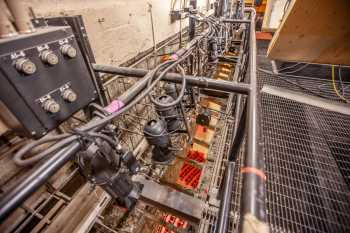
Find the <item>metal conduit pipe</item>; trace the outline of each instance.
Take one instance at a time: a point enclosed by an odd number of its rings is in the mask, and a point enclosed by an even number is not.
[[[249,71],[251,90],[248,100],[247,109],[241,114],[244,118],[246,110],[248,110],[246,118],[247,124],[248,134],[246,146],[246,155],[244,159],[244,164],[240,171],[243,173],[243,179],[241,201],[241,213],[240,232],[260,232],[265,233],[269,232],[269,228],[266,222],[265,189],[265,184],[266,178],[263,171],[264,163],[262,149],[259,144],[260,132],[259,128],[260,122],[258,106],[256,65],[256,55],[257,51],[255,33],[255,9],[246,7],[245,11],[250,12],[251,16],[249,47]],[[228,229],[230,206],[232,196],[233,180],[232,170],[234,169],[234,165],[233,161],[235,156],[239,150],[240,139],[244,137],[242,134],[244,127],[243,118],[234,132],[235,137],[230,151],[230,155],[225,180],[223,191],[224,195],[221,201],[219,213],[218,229],[217,230],[218,233],[226,233]]]
[[[241,211],[241,219],[240,226],[241,232],[252,232],[256,231],[262,233],[269,232],[269,228],[266,222],[265,187],[266,177],[264,171],[264,161],[262,147],[259,141],[260,139],[260,121],[258,105],[257,80],[257,47],[255,31],[255,19],[256,13],[254,8],[245,8],[245,11],[250,13],[251,20],[249,38],[249,73],[251,89],[250,95],[248,97],[248,106],[247,131],[248,133],[246,147],[247,152],[244,160],[244,164],[240,171],[243,173],[243,179],[241,201],[242,206]]]
[[[0,38],[5,38],[17,35],[17,31],[16,30],[12,24],[9,18],[8,11],[7,7],[4,1],[5,0],[0,0]]]
[[[232,190],[226,187],[232,187],[233,185],[234,179],[234,175],[235,163],[231,161],[228,161],[225,171],[224,183],[223,190],[222,199],[220,202],[220,207],[216,229],[216,233],[226,233],[228,232],[229,224],[229,220],[231,207],[231,203],[230,201],[232,198]]]
[[[229,226],[229,220],[231,208],[232,193],[234,178],[235,161],[240,149],[244,136],[245,128],[246,112],[246,108],[244,105],[244,109],[241,115],[241,110],[240,105],[242,100],[242,96],[238,95],[236,100],[235,119],[235,124],[233,134],[233,139],[229,153],[228,162],[225,171],[225,176],[223,182],[223,195],[220,204],[219,212],[219,216],[216,229],[216,233],[227,233]]]
[[[240,24],[244,23],[245,24],[250,24],[251,22],[250,20],[240,19],[225,19],[221,20],[221,22],[226,23],[233,23],[233,24],[235,23]]]
[[[188,28],[189,34],[189,40],[193,40],[195,38],[196,28],[196,20],[190,13],[189,18],[189,30]],[[194,11],[196,10],[197,6],[197,0],[190,0],[189,5],[190,3],[190,7],[192,7]],[[190,64],[192,64],[193,64],[194,58],[193,56],[190,56]],[[192,75],[195,72],[194,69],[193,65],[192,65],[190,71]]]
[[[192,40],[195,38],[196,21],[196,19],[192,17],[189,17],[189,39]],[[190,6],[192,6],[194,11],[197,7],[197,0],[190,0]]]
[[[222,17],[226,17],[229,10],[228,7],[228,0],[219,0],[218,10],[218,14],[219,18],[220,16]]]
[[[11,13],[14,18],[14,21],[17,29],[19,33],[30,33],[35,31],[35,29],[33,25],[29,16],[29,13],[26,8],[22,0],[6,0],[6,2]]]
[[[244,94],[249,94],[250,90],[250,85],[245,83],[241,83],[222,80],[216,80],[205,77],[201,77],[195,76],[185,75],[187,85],[223,91],[226,92],[230,92]],[[107,65],[93,64],[94,71],[124,76],[140,78],[145,76],[149,71],[144,69],[133,68],[125,67],[118,67]],[[164,80],[165,81],[176,83],[182,83],[182,78],[181,74],[173,73],[169,73],[165,75]]]

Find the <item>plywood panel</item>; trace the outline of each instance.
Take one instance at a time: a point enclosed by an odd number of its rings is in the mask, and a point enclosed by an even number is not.
[[[335,64],[350,65],[350,29],[349,20],[350,0],[293,0],[287,14],[272,41],[268,50],[268,58],[289,61]]]

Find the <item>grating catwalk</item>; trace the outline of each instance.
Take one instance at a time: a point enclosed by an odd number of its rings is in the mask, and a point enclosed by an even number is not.
[[[350,116],[335,113],[268,94],[262,93],[260,97],[261,107],[261,118],[262,137],[264,144],[265,167],[267,178],[267,211],[271,232],[305,232],[309,233],[328,232],[350,232]],[[330,80],[321,79],[287,78],[291,81],[331,99],[335,99]],[[258,71],[259,89],[265,84],[287,88],[297,91],[305,91],[272,75]],[[267,68],[268,61],[259,55],[259,66]],[[350,87],[348,83],[344,84]]]

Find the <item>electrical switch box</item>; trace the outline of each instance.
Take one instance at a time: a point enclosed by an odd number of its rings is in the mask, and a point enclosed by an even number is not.
[[[96,90],[93,80],[92,73],[78,45],[72,30],[69,26],[55,27],[47,27],[37,28],[36,32],[29,34],[23,34],[10,38],[0,39],[0,117],[10,128],[30,137],[39,138],[43,136],[49,131],[53,129],[76,112],[86,106],[97,98]]]

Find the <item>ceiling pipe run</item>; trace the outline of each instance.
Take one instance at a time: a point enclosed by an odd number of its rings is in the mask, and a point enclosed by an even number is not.
[[[12,24],[9,18],[8,10],[4,0],[0,0],[0,38],[6,38],[11,37],[17,35],[17,31],[16,30]]]
[[[14,19],[14,22],[17,29],[20,34],[29,33],[31,33],[35,31],[35,29],[32,23],[28,12],[22,0],[6,0],[7,5]]]

